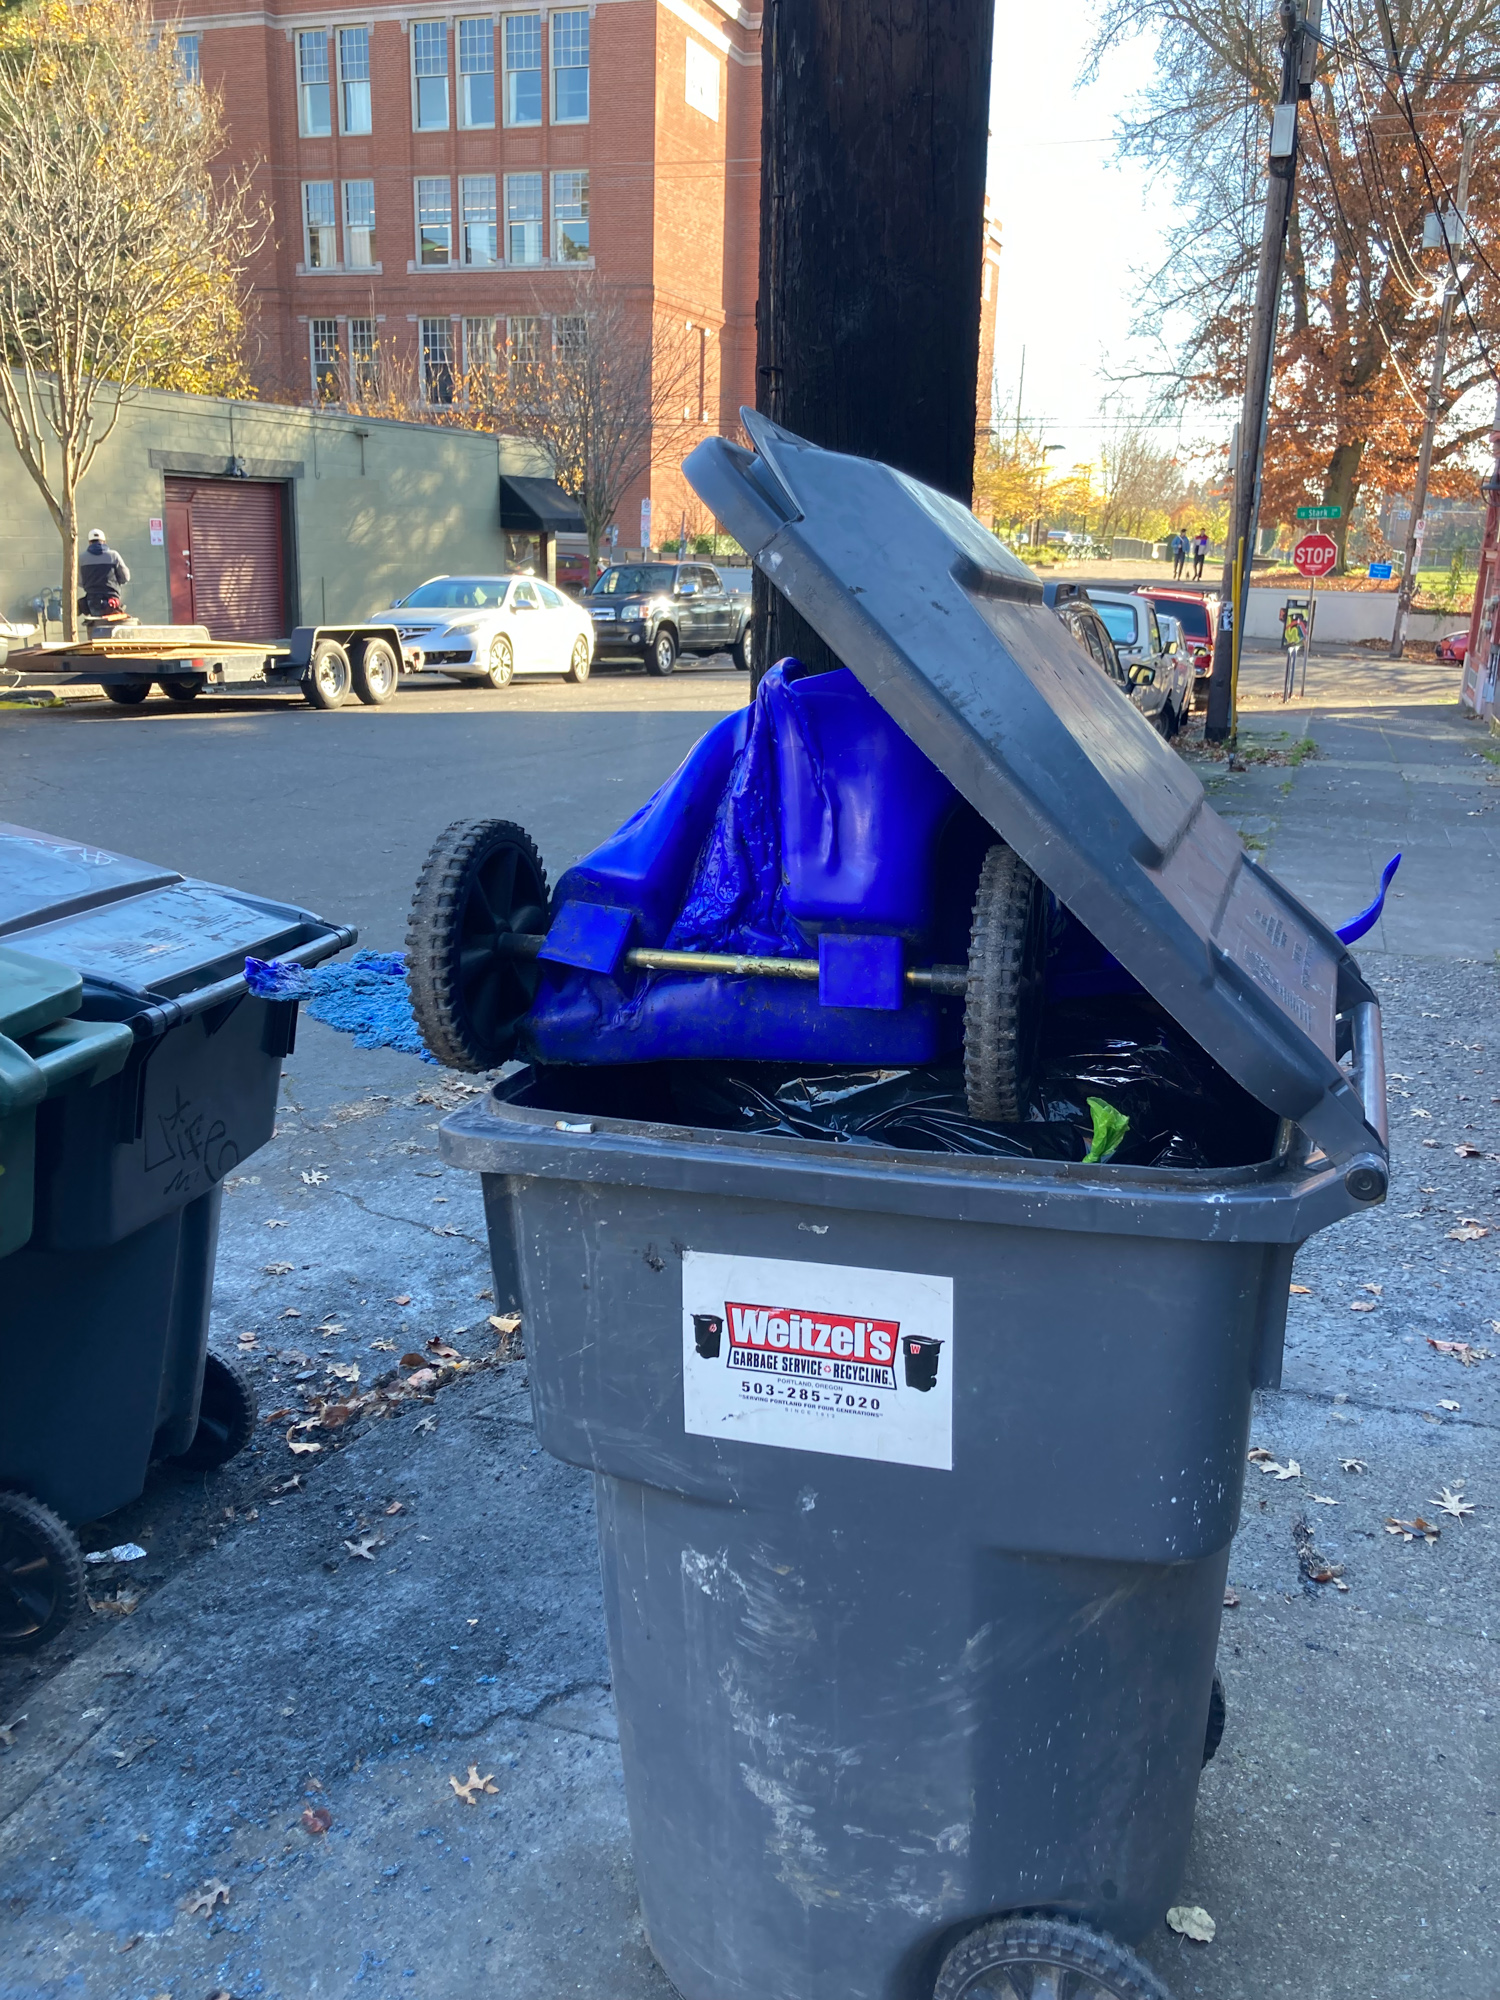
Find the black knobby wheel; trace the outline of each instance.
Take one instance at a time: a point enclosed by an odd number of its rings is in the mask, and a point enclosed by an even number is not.
[[[1213,1759],[1222,1741],[1227,1719],[1226,1699],[1221,1677],[1216,1671],[1212,1681],[1203,1755],[1203,1762],[1205,1766]]]
[[[550,898],[545,867],[535,844],[521,826],[504,820],[456,821],[435,842],[425,862],[412,901],[407,934],[408,983],[416,1021],[433,1056],[450,1068],[482,1072],[505,1062],[514,1053],[517,1025],[533,1004],[540,976],[535,959],[505,952],[501,940],[512,933],[535,934],[548,930]]]
[[[138,706],[146,700],[150,692],[151,681],[143,677],[133,677],[129,679],[103,683],[103,692],[106,699],[116,705],[128,707]]]
[[[984,1120],[1013,1123],[1023,1118],[1040,1035],[1046,938],[1046,900],[1041,882],[1010,848],[997,842],[984,858],[975,899],[964,1007],[964,1069],[969,1115]]]
[[[996,1920],[969,1934],[948,1954],[934,1990],[934,2000],[1058,2000],[1064,1993],[1068,2000],[1172,2000],[1168,1990],[1135,1954],[1104,1934],[1072,1921],[1041,1916],[1027,1916]]]
[[[19,1651],[41,1646],[65,1626],[83,1602],[85,1591],[84,1563],[77,1539],[60,1517],[42,1503],[17,1492],[0,1492],[0,1651]]]
[[[173,1461],[189,1469],[210,1469],[225,1464],[245,1448],[253,1437],[258,1411],[256,1395],[246,1374],[234,1363],[210,1351],[206,1354],[197,1430],[188,1448]]]

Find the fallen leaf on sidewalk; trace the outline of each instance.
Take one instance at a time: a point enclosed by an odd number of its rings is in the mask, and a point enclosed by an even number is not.
[[[374,1550],[384,1545],[384,1538],[372,1530],[361,1537],[359,1541],[345,1540],[344,1545],[352,1558],[360,1559],[374,1563]]]
[[[1490,1232],[1488,1228],[1482,1225],[1475,1218],[1461,1218],[1459,1226],[1447,1232],[1449,1240],[1472,1241],[1486,1238]]]
[[[392,1516],[397,1515],[405,1511],[404,1504],[399,1501],[393,1501],[384,1509],[384,1513],[388,1516]]]
[[[286,1441],[291,1451],[296,1454],[308,1454],[320,1452],[324,1447],[319,1443],[300,1439],[294,1434],[305,1425],[293,1425],[286,1435]]]
[[[258,1345],[258,1335],[252,1331],[243,1331],[237,1335],[237,1347],[245,1352],[256,1349]]]
[[[311,1171],[302,1170],[301,1177],[302,1181],[305,1185],[314,1186],[328,1182],[329,1174],[317,1168]]]
[[[1443,1399],[1439,1401],[1438,1408],[1447,1412],[1456,1413],[1461,1411],[1461,1404],[1456,1401]]]
[[[461,1233],[458,1229],[450,1225],[445,1224],[433,1226],[431,1233],[439,1236],[450,1237],[456,1237]]]
[[[1281,1482],[1299,1478],[1303,1475],[1300,1463],[1293,1459],[1289,1459],[1284,1466],[1273,1458],[1267,1458],[1256,1461],[1262,1474],[1272,1477]]]
[[[1416,1516],[1410,1521],[1403,1521],[1395,1517],[1386,1517],[1385,1525],[1388,1533],[1400,1536],[1406,1543],[1420,1539],[1430,1545],[1438,1539],[1441,1531],[1435,1525],[1427,1523],[1422,1517]]]
[[[230,1886],[219,1878],[210,1878],[200,1891],[189,1896],[179,1907],[184,1914],[209,1916],[219,1904],[227,1904],[230,1897]]]
[[[287,1308],[280,1314],[280,1318],[285,1319],[299,1319],[303,1316],[300,1309],[292,1308]]]
[[[378,1339],[368,1343],[369,1351],[383,1352],[394,1351],[395,1343],[387,1339]]]
[[[326,1365],[326,1372],[339,1380],[357,1382],[360,1378],[359,1364],[334,1362]]]
[[[316,1330],[321,1337],[328,1338],[344,1332],[346,1328],[344,1324],[336,1321],[331,1315],[325,1315],[324,1319],[318,1324]]]
[[[1482,1149],[1470,1143],[1466,1142],[1455,1147],[1455,1152],[1458,1157],[1468,1159],[1479,1159],[1484,1157]]]
[[[270,1228],[282,1228],[290,1226],[285,1219],[266,1219],[263,1226]]]
[[[1339,1460],[1343,1472],[1350,1474],[1362,1474],[1368,1471],[1367,1462],[1357,1457],[1344,1457]]]
[[[406,1378],[406,1387],[413,1390],[424,1390],[436,1384],[438,1379],[436,1371],[426,1366],[421,1366]]]
[[[427,1352],[442,1361],[456,1361],[462,1358],[460,1352],[447,1343],[439,1336],[434,1336],[425,1343]]]
[[[332,1813],[326,1806],[321,1805],[303,1810],[300,1823],[310,1836],[320,1837],[326,1834],[332,1823]]]
[[[266,1275],[280,1276],[290,1274],[295,1268],[292,1262],[285,1261],[274,1261],[263,1266],[263,1270]]]
[[[1373,1312],[1377,1309],[1375,1301],[1354,1301],[1349,1303],[1349,1310],[1356,1313],[1364,1314]]]
[[[1289,1287],[1291,1295],[1311,1295],[1311,1288],[1305,1285],[1293,1284]]]
[[[511,1334],[518,1330],[521,1324],[521,1315],[516,1312],[502,1315],[487,1315],[488,1323],[498,1334],[505,1335]]]
[[[1233,1587],[1226,1587],[1223,1598],[1224,1608],[1232,1609],[1240,1607],[1241,1599]]]
[[[499,1790],[493,1781],[493,1774],[481,1776],[475,1763],[468,1766],[468,1776],[462,1783],[450,1774],[449,1782],[455,1794],[466,1804],[477,1805],[480,1794],[495,1794]]]
[[[303,1483],[302,1475],[296,1474],[288,1477],[269,1489],[269,1497],[281,1496],[300,1488]]]
[[[27,1716],[23,1714],[16,1717],[8,1724],[0,1726],[0,1747],[12,1748],[16,1746],[16,1730],[28,1720]]]
[[[1212,1942],[1216,1934],[1216,1923],[1210,1914],[1200,1906],[1174,1906],[1167,1911],[1166,1920],[1168,1927],[1177,1934],[1198,1942],[1205,1943]]]
[[[1315,1494],[1311,1496],[1314,1503],[1331,1507],[1337,1507],[1340,1503],[1336,1498]]]
[[[410,1305],[411,1301],[411,1295],[394,1295],[390,1302],[402,1307]]]
[[[1454,1519],[1462,1519],[1476,1512],[1474,1505],[1463,1498],[1463,1486],[1461,1482],[1457,1487],[1451,1488],[1445,1485],[1433,1503],[1439,1510]]]
[[[1492,1358],[1491,1351],[1474,1345],[1470,1342],[1442,1340],[1427,1335],[1427,1344],[1437,1352],[1455,1357],[1467,1368],[1480,1361]]]
[[[1376,1283],[1366,1283],[1361,1285],[1360,1289],[1378,1298],[1383,1295],[1383,1285]]]
[[[141,1601],[140,1594],[121,1589],[111,1595],[100,1598],[87,1597],[89,1612],[99,1615],[131,1616]]]
[[[1318,1585],[1333,1583],[1338,1590],[1347,1591],[1348,1586],[1342,1582],[1342,1565],[1330,1562],[1315,1546],[1312,1531],[1305,1518],[1299,1518],[1292,1526],[1292,1538],[1297,1552],[1299,1570],[1306,1582]]]
[[[1414,1118],[1431,1119],[1432,1115],[1429,1111],[1419,1108],[1413,1108],[1409,1115]]]

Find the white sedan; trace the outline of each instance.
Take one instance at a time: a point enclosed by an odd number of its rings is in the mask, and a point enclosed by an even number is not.
[[[431,668],[457,679],[487,680],[493,687],[505,687],[518,673],[562,674],[577,684],[588,680],[594,649],[593,621],[575,602],[536,576],[495,576],[434,577],[394,603],[386,614],[398,627],[407,669]]]

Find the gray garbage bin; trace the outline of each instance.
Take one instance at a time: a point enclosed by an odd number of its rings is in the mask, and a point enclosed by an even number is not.
[[[444,1122],[443,1156],[482,1173],[498,1299],[523,1308],[533,1408],[545,1448],[594,1472],[616,1707],[641,1902],[654,1952],[687,2000],[910,2000],[987,1993],[1159,1996],[1162,1987],[1129,1951],[1178,1897],[1205,1744],[1228,1551],[1239,1511],[1252,1388],[1278,1381],[1292,1254],[1311,1233],[1384,1196],[1386,1165],[1378,1008],[1340,941],[1245,853],[1184,767],[1042,607],[1040,586],[955,504],[880,466],[817,451],[745,412],[757,456],[713,440],[686,467],[698,492],[892,716],[1151,997],[1280,1122],[1250,1164],[1192,1169],[959,1156],[674,1123],[662,1073],[532,1067]]]
[[[246,956],[317,963],[354,942],[356,933],[302,911],[29,829],[0,825],[0,939],[74,979],[76,1020],[64,1024],[80,1041],[91,1024],[113,1024],[129,1045],[116,1060],[41,1101],[34,1112],[34,1202],[30,1240],[0,1262],[5,1305],[0,1344],[0,1649],[36,1646],[60,1630],[81,1597],[81,1562],[71,1527],[103,1517],[140,1495],[152,1458],[181,1457],[197,1468],[222,1463],[249,1441],[255,1414],[249,1385],[233,1364],[206,1349],[223,1179],[272,1136],[282,1060],[293,1046],[298,1001],[257,997],[246,987]]]

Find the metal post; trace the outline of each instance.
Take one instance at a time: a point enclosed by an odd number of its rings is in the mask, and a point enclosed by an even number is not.
[[[1433,360],[1405,549],[1403,572],[1398,591],[1389,658],[1399,660],[1403,654],[1408,618],[1415,588],[1436,427],[1440,413],[1446,355],[1455,302],[1459,292],[1452,244],[1448,241],[1448,268]],[[1476,128],[1473,120],[1466,119],[1462,125],[1463,136],[1456,204],[1460,230],[1464,232],[1469,179]],[[1443,232],[1447,242],[1446,219]]]
[[[1298,101],[1310,88],[1322,0],[1311,0],[1306,17],[1291,0],[1282,0],[1280,13],[1283,29],[1281,91],[1271,118],[1268,183],[1234,474],[1234,493],[1226,549],[1223,595],[1205,727],[1206,739],[1221,742],[1231,733],[1234,691],[1255,543],[1282,271],[1296,173]],[[1234,556],[1242,547],[1245,554],[1236,579]]]

